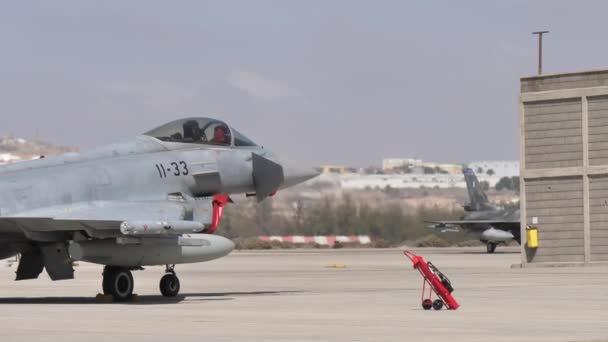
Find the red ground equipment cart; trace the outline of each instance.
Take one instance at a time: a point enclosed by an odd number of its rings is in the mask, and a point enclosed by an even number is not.
[[[422,307],[426,310],[433,308],[436,310],[441,310],[445,304],[447,310],[455,310],[460,306],[458,304],[451,294],[454,290],[448,278],[435,267],[431,262],[427,262],[420,256],[418,256],[411,252],[406,250],[403,254],[412,261],[413,267],[419,271],[423,277],[422,296]],[[439,298],[434,301],[432,299],[432,295],[433,291]],[[426,299],[425,297],[427,283],[429,287],[428,296]]]

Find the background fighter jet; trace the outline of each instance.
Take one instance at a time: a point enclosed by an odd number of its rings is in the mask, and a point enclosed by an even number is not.
[[[231,240],[212,234],[217,229],[224,206],[234,193],[255,196],[260,201],[282,188],[291,186],[316,176],[317,172],[311,168],[303,168],[287,163],[221,121],[207,118],[192,118],[171,122],[126,142],[107,146],[81,154],[70,154],[0,167],[0,260],[21,253],[16,280],[37,278],[44,267],[52,280],[72,279],[73,275],[72,260],[80,260],[105,265],[103,276],[103,293],[112,295],[116,300],[126,300],[132,295],[134,282],[131,272],[147,265],[166,265],[166,273],[159,283],[163,296],[177,296],[180,286],[174,268],[175,264],[207,261],[227,255],[235,247]]]
[[[520,210],[516,209],[504,208],[490,203],[485,193],[481,188],[478,180],[475,174],[472,170],[467,168],[463,172],[465,177],[470,203],[464,206],[465,213],[461,220],[432,222],[431,227],[443,231],[450,231],[459,226],[469,234],[473,235],[486,244],[488,253],[494,253],[497,244],[514,239],[520,243]]]

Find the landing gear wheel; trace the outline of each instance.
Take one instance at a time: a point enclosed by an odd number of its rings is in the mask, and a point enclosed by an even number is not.
[[[104,294],[111,294],[116,302],[127,301],[132,297],[134,286],[134,281],[130,270],[123,268],[111,268],[107,267],[103,275],[103,283],[102,283]]]
[[[163,276],[160,281],[160,290],[162,295],[166,297],[174,297],[178,295],[180,288],[180,283],[178,277],[174,274],[168,273]]]
[[[432,305],[433,309],[437,310],[441,310],[443,308],[444,304],[442,300],[438,299],[434,301],[433,301]]]
[[[104,276],[103,278],[102,285],[103,293],[104,295],[108,295],[111,294],[110,286],[107,277]]]
[[[487,253],[494,253],[496,249],[497,245],[498,244],[494,243],[488,242],[486,246],[487,248]]]
[[[422,302],[422,306],[424,310],[429,310],[433,307],[433,303],[431,299],[424,299]]]
[[[111,295],[111,284],[110,286],[111,280],[110,273],[114,271],[116,267],[109,266],[105,266],[102,274],[103,276],[102,284],[103,294],[106,295]]]
[[[166,270],[167,274],[162,277],[160,281],[160,286],[159,284],[161,294],[166,297],[174,297],[178,295],[180,288],[180,283],[178,278],[175,273],[174,265],[167,265]]]

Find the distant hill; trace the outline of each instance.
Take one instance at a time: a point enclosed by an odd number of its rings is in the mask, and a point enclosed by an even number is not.
[[[37,139],[30,140],[28,139],[8,137],[0,137],[0,164],[16,162],[23,160],[29,160],[38,158],[41,156],[45,156],[54,155],[71,152],[78,152],[78,148],[74,147],[63,146],[55,145],[37,140]]]

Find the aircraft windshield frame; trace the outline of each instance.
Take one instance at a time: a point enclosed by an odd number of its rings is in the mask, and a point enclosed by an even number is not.
[[[232,147],[251,146],[257,146],[255,143],[239,132],[233,129],[224,122],[220,120],[209,118],[204,118],[189,118],[172,121],[147,132],[144,135],[150,136],[162,141],[168,142],[179,143],[202,144],[206,145]]]
[[[234,146],[239,147],[257,147],[258,145],[254,142],[236,129],[232,128],[234,144]]]

